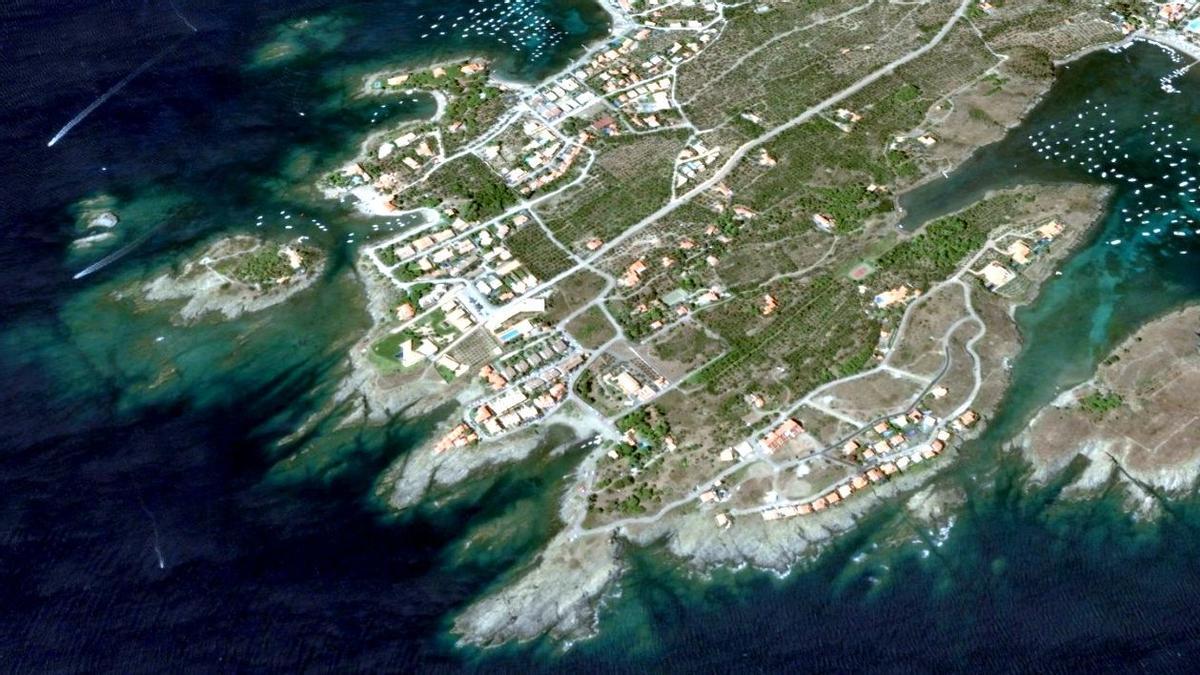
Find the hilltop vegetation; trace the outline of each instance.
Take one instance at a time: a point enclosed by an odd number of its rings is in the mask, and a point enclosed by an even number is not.
[[[221,266],[231,277],[247,284],[263,287],[284,283],[295,276],[306,274],[312,270],[323,255],[316,248],[302,246],[286,247],[278,245],[264,244],[252,252],[226,260]],[[293,261],[288,252],[293,256],[297,266],[293,268]]]

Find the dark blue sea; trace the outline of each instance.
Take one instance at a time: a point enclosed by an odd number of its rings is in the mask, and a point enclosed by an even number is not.
[[[345,274],[352,249],[340,236],[370,224],[305,192],[305,184],[345,154],[369,125],[427,114],[428,101],[363,102],[348,95],[364,73],[386,65],[486,52],[509,77],[531,79],[546,74],[607,30],[605,15],[587,4],[530,3],[554,27],[523,51],[482,38],[470,43],[422,40],[422,14],[451,12],[468,2],[149,0],[7,0],[0,5],[0,626],[0,670],[8,672],[390,672],[517,671],[660,672],[1194,672],[1200,651],[1200,509],[1189,494],[1164,497],[1164,515],[1153,523],[1133,520],[1116,494],[1072,503],[1058,499],[1058,486],[1031,486],[1021,458],[1001,448],[1038,402],[1087,374],[1106,349],[1150,317],[1200,297],[1196,268],[1167,248],[1103,249],[1124,227],[1114,215],[1019,320],[1031,345],[1015,364],[1010,411],[939,480],[966,495],[945,532],[910,523],[900,505],[884,505],[816,561],[783,579],[749,570],[698,575],[659,549],[628,551],[629,569],[601,612],[600,635],[567,649],[549,640],[485,651],[456,647],[450,621],[471,601],[519,572],[557,528],[554,505],[578,454],[542,455],[514,468],[489,474],[398,517],[372,497],[379,474],[424,435],[429,419],[400,419],[380,429],[337,430],[322,422],[298,440],[287,436],[329,400],[356,334],[367,324],[356,283]],[[162,311],[132,304],[121,291],[223,233],[250,228],[258,215],[286,209],[316,214],[335,225],[331,271],[318,290],[260,317],[179,327]],[[1200,137],[1199,83],[1189,76],[1173,98],[1156,91],[1157,77],[1174,66],[1156,49],[1138,48],[1122,55],[1098,54],[1075,63],[1021,131],[909,202],[910,212],[944,213],[1012,162],[1008,176],[1041,180],[1092,179],[1066,169],[1040,169],[1018,136],[1075,113],[1092,96],[1126,112],[1131,124],[1152,108]],[[72,248],[79,202],[104,199],[123,214],[117,241],[82,253]],[[50,148],[46,143],[75,115],[150,59],[157,59]],[[118,261],[80,280],[73,275],[105,254],[130,247]]]

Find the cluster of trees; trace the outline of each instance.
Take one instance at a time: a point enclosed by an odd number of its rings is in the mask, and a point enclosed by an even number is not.
[[[504,109],[501,91],[497,88],[486,85],[486,78],[474,77],[464,81],[456,79],[448,89],[451,95],[446,105],[445,119],[460,122],[464,125],[455,135],[462,137],[472,137],[482,129],[484,123],[489,122],[495,117],[494,113]],[[487,111],[482,110],[485,106],[489,107]]]
[[[485,220],[500,214],[516,203],[517,199],[515,193],[503,183],[497,180],[490,180],[475,189],[468,188],[459,192],[470,200],[463,210],[464,217],[468,220]]]
[[[627,445],[623,445],[624,450],[618,451],[627,456],[635,456],[639,448],[645,447],[656,448],[662,444],[664,438],[670,435],[671,429],[667,419],[660,409],[652,405],[641,407],[617,420],[616,424],[619,430],[623,432],[633,430],[640,441],[637,448],[631,448]]]
[[[921,94],[920,88],[915,85],[910,83],[906,83],[897,89],[892,96],[895,101],[899,103],[906,103],[916,100]]]
[[[1044,80],[1054,78],[1055,68],[1052,55],[1044,49],[1030,46],[1018,46],[1009,51],[1008,67],[1014,72],[1026,77]]]
[[[397,268],[392,272],[393,276],[398,280],[402,282],[412,281],[420,277],[424,272],[414,261]]]
[[[878,266],[881,271],[891,271],[920,286],[926,286],[932,282],[947,277],[953,273],[959,264],[968,254],[979,249],[987,240],[987,231],[958,216],[950,216],[934,222],[913,238],[902,242],[879,258]]]
[[[876,321],[865,321],[860,324],[859,329],[850,343],[852,350],[839,361],[825,370],[823,381],[830,381],[860,372],[872,364],[882,325]]]
[[[488,85],[488,71],[484,70],[470,75],[461,75],[458,65],[447,66],[447,74],[435,77],[430,69],[409,74],[408,79],[398,88],[405,89],[415,89],[438,90],[447,93],[447,101],[444,113],[445,119],[462,123],[462,127],[454,134],[455,139],[473,136],[505,108],[501,90]],[[490,109],[485,112],[480,109],[486,106]],[[446,144],[450,145],[449,137]]]
[[[660,492],[653,486],[647,483],[637,481],[631,476],[625,475],[612,480],[604,481],[597,485],[598,489],[624,490],[633,488],[631,493],[613,502],[612,507],[621,514],[632,515],[643,513],[647,510],[646,504],[651,502],[659,503],[663,500]],[[606,507],[598,503],[599,494],[593,493],[588,496],[588,509],[601,513],[606,512]]]
[[[405,291],[399,291],[397,296],[395,305],[398,307],[405,304],[410,304],[414,310],[420,311],[420,300],[433,289],[433,284],[427,283],[419,283],[411,286]]]
[[[641,484],[628,496],[617,503],[617,508],[622,514],[633,515],[644,513],[647,510],[644,503],[654,499],[655,495],[652,487],[646,484]]]
[[[1105,392],[1097,391],[1080,399],[1080,405],[1081,409],[1097,418],[1102,417],[1109,412],[1123,406],[1123,398],[1118,394],[1114,392]]]
[[[574,390],[576,394],[591,404],[597,403],[597,394],[595,390],[597,385],[594,374],[591,369],[585,369],[576,380]]]
[[[500,214],[518,202],[518,195],[477,159],[473,162],[460,160],[451,164],[459,169],[449,177],[446,187],[449,194],[467,201],[460,211],[464,220],[477,221],[486,220]]]
[[[627,459],[632,466],[641,466],[650,459],[653,453],[670,433],[670,425],[661,410],[654,406],[644,406],[617,420],[616,425],[623,432],[632,429],[639,439],[634,446],[624,443],[617,443],[614,448],[621,457]],[[630,491],[623,496],[613,495],[610,507],[623,514],[630,515],[645,512],[647,502],[662,502],[662,496],[657,488],[644,480],[640,480],[622,469],[619,474],[603,478],[596,483],[596,491],[617,492]],[[607,510],[605,505],[598,504],[598,495],[594,493],[588,497],[588,509],[603,513]]]
[[[763,127],[742,116],[746,112],[753,112],[748,110],[743,110],[734,113],[727,121],[730,126],[748,138],[754,138],[762,134],[764,131]]]
[[[634,316],[630,310],[630,302],[620,301],[609,304],[609,310],[620,325],[627,338],[631,340],[639,340],[650,335],[652,331],[650,325],[656,321],[666,322],[667,316],[665,306],[655,297],[646,301],[647,310]]]
[[[259,249],[237,259],[230,271],[230,275],[244,283],[263,286],[275,284],[281,279],[289,277],[295,272],[276,246],[265,245]]]
[[[398,259],[392,246],[388,246],[383,248],[378,249],[376,253],[382,263],[389,266],[395,265],[398,261]]]
[[[834,187],[814,187],[806,199],[802,198],[800,204],[804,215],[810,216],[815,213],[822,213],[836,220],[838,232],[845,233],[858,230],[866,219],[877,213],[883,213],[892,210],[892,201],[881,199],[867,190],[865,185],[857,184]]]
[[[460,207],[460,214],[465,220],[474,221],[485,220],[498,215],[517,203],[518,195],[506,185],[478,158],[472,155],[465,155],[440,167],[429,177],[424,191],[418,193],[414,190],[400,193],[396,196],[397,206],[407,208],[417,205],[430,208],[440,207],[446,198],[454,198],[465,202]]]
[[[351,175],[345,174],[340,171],[335,171],[328,174],[326,179],[329,184],[337,188],[348,189],[356,186],[361,183],[361,178],[355,175]]]
[[[803,299],[797,304],[784,303],[760,330],[751,334],[747,332],[748,327],[761,322],[756,303],[730,303],[728,311],[714,311],[705,319],[728,343],[730,349],[720,358],[715,360],[691,378],[692,383],[707,387],[710,392],[737,386],[733,381],[743,379],[763,358],[762,352],[769,347],[786,348],[790,346],[827,341],[829,331],[812,332],[814,318],[827,315],[832,306],[854,290],[842,287],[831,276],[823,275],[802,286],[789,288],[788,294]]]
[[[879,324],[860,311],[861,301],[851,289],[844,289],[808,311],[792,331],[797,334],[811,337],[792,343],[797,347],[782,358],[789,368],[788,386],[795,392],[807,391],[821,384],[858,371],[869,362],[878,340]]]

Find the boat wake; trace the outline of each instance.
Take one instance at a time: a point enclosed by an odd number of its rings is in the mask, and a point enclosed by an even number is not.
[[[73,128],[127,85],[134,79],[152,67],[191,35],[176,40],[135,69],[106,91],[63,126],[47,143],[47,147],[51,147],[68,134]]]
[[[156,519],[153,514],[146,506],[139,495],[139,504],[141,508],[151,521],[153,537],[153,542],[152,546],[156,556],[159,569],[165,569],[165,560],[161,550],[159,534]]]
[[[141,244],[161,228],[164,224],[160,224],[159,226],[152,228],[121,248],[114,252],[89,265],[71,277],[75,280],[81,279],[115,262]]]
[[[189,28],[194,32],[198,32],[198,28],[194,25],[182,14],[173,0],[167,0],[176,16]]]

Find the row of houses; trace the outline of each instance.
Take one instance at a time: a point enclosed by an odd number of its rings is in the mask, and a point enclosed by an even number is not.
[[[613,49],[600,54],[584,68],[589,84],[606,95],[625,90],[635,86],[639,83],[663,75],[669,68],[669,62],[663,55],[653,54],[640,61],[622,58],[636,49],[652,32],[648,29],[642,29]]]
[[[478,442],[479,437],[473,428],[465,423],[460,423],[454,427],[437,441],[434,446],[433,451],[435,455],[441,454],[448,450],[456,448],[462,448]]]
[[[852,476],[823,495],[806,502],[789,504],[760,511],[762,519],[770,521],[817,513],[841,503],[856,493],[872,485],[884,482],[896,475],[942,454],[953,437],[949,430],[937,427],[937,420],[926,412],[913,410],[878,422],[864,437],[847,440],[842,449],[843,458],[868,464],[867,468]],[[969,409],[950,423],[950,428],[959,433],[965,432],[979,421],[978,414]],[[728,527],[727,523],[718,520],[718,527]],[[925,435],[925,440],[913,442],[919,435]]]
[[[402,367],[409,368],[423,361],[431,361],[446,373],[455,377],[465,375],[469,366],[456,360],[443,351],[477,326],[482,325],[502,346],[536,336],[543,328],[529,316],[542,313],[545,309],[545,298],[528,298],[485,313],[470,301],[460,285],[442,293],[434,311],[427,314],[421,319],[398,328],[414,336],[401,342],[396,356]],[[522,353],[520,358],[509,359],[501,369],[481,373],[481,377],[493,381],[514,379],[537,367],[567,348],[562,340],[550,340],[538,349]],[[405,303],[400,309],[408,308],[407,312],[397,312],[402,318],[411,318],[411,305]]]
[[[600,376],[601,383],[614,388],[624,396],[626,405],[649,402],[668,385],[667,380],[661,376],[649,377],[644,372],[634,372],[625,363],[614,368],[603,371]]]
[[[671,76],[662,76],[614,96],[614,102],[621,110],[629,115],[656,113],[671,109],[674,105],[671,95],[672,81]]]
[[[420,172],[432,161],[442,157],[441,143],[437,134],[433,132],[418,133],[409,131],[391,140],[382,142],[376,150],[377,159],[381,161],[391,158],[388,167],[395,167],[396,160],[412,173]],[[387,190],[395,187],[398,176],[382,174],[376,186]]]
[[[664,28],[668,30],[699,30],[702,26],[701,18],[709,21],[719,13],[719,5],[711,0],[645,0],[645,6],[650,9],[640,15],[640,22],[647,26]],[[624,0],[619,0],[624,7]]]
[[[757,441],[743,441],[735,445],[726,447],[719,453],[718,458],[720,462],[732,462],[739,459],[744,459],[753,455],[756,447],[765,454],[770,455],[781,449],[791,440],[795,439],[805,432],[805,428],[801,422],[793,418],[788,418],[768,431]],[[761,396],[752,395],[747,397],[750,401],[756,400],[761,401]]]
[[[805,430],[803,424],[793,418],[789,418],[769,431],[757,442],[764,453],[770,455],[784,447],[787,442],[803,434]]]
[[[606,97],[616,95],[615,104],[623,106],[653,92],[649,90],[639,92],[630,96],[629,92],[664,75],[674,66],[699,52],[703,45],[714,37],[715,31],[710,29],[698,33],[692,41],[674,41],[651,54],[633,58],[633,51],[641,51],[652,31],[648,29],[641,29],[632,35],[615,41],[611,49],[601,52],[578,71],[587,83]],[[703,27],[697,22],[691,25],[695,31]]]
[[[556,331],[555,334],[534,341],[490,363],[486,364],[480,369],[479,376],[491,386],[493,390],[499,391],[505,389],[509,384],[541,369],[566,359],[581,350],[571,344],[567,336]]]
[[[545,123],[530,117],[479,151],[479,156],[487,163],[512,187],[527,195],[553,182],[566,173],[583,151],[583,145],[591,139],[589,133],[581,132],[572,140],[561,136]]]
[[[564,118],[591,106],[599,101],[600,97],[586,86],[584,79],[576,73],[567,73],[547,85],[530,99],[529,104],[543,118],[551,122]]]
[[[908,446],[918,439],[928,436],[937,425],[938,420],[927,411],[914,409],[904,414],[899,414],[876,423],[873,428],[845,442],[841,450],[842,457],[848,460],[865,463],[871,463]],[[947,439],[941,438],[942,443]]]
[[[915,410],[876,424],[872,431],[880,440],[865,443],[863,439],[850,439],[843,447],[843,456],[861,461],[866,453],[878,461],[846,479],[826,493],[807,501],[777,506],[758,511],[764,521],[780,520],[822,512],[843,502],[858,492],[886,481],[942,454],[953,437],[947,429],[937,429],[933,439],[907,447],[904,441],[897,442],[892,439],[904,439],[903,431],[932,418]],[[792,419],[768,433],[760,443],[770,443],[779,448],[780,438],[804,432],[802,425]],[[721,452],[722,461],[731,461],[736,457],[747,457],[753,453],[753,448],[747,441]],[[977,413],[968,410],[951,423],[951,428],[961,433],[979,421]],[[717,527],[728,528],[733,522],[727,512],[715,515]]]
[[[569,394],[569,375],[585,363],[585,357],[581,352],[575,351],[554,365],[541,369],[517,383],[507,386],[496,396],[473,408],[469,424],[480,431],[483,437],[494,437],[529,425],[549,415],[563,403]]]
[[[460,288],[444,293],[436,306],[436,310],[417,323],[406,328],[414,337],[400,343],[398,356],[401,366],[408,368],[414,366],[423,361],[429,361],[458,377],[466,372],[467,366],[441,352],[476,325],[477,319],[468,308],[469,304],[463,301]]]
[[[701,31],[690,41],[675,41],[656,52],[634,60],[633,53],[641,49],[653,33],[650,29],[643,28],[631,34],[616,39],[579,68],[563,75],[543,87],[529,101],[530,106],[544,119],[554,122],[589,108],[605,97],[612,97],[614,104],[628,114],[631,123],[637,126],[653,128],[662,125],[656,115],[674,106],[669,96],[670,79],[662,76],[675,65],[697,54],[716,34],[712,29]],[[698,22],[681,22],[680,27],[691,26],[698,30],[703,26]],[[661,78],[661,83],[650,85],[657,78]]]
[[[471,229],[473,225],[462,219],[456,217],[448,224],[443,224],[439,222],[423,225],[405,233],[402,237],[388,241],[377,248],[390,249],[392,257],[399,263],[411,262],[417,259],[419,255],[431,253],[434,248],[449,241]]]
[[[560,153],[546,161],[542,171],[520,185],[519,190],[523,195],[528,195],[552,183],[567,174],[584,150],[584,146],[591,137],[587,132],[580,132],[572,143],[567,144]]]
[[[451,226],[434,231],[413,233],[398,242],[385,244],[396,261],[392,267],[393,273],[405,282],[423,282],[444,279],[467,279],[472,285],[473,290],[493,304],[503,305],[533,288],[540,282],[503,243],[505,237],[530,222],[529,216],[520,212],[506,222],[499,222],[478,226],[471,226],[456,218]]]
[[[899,457],[856,474],[823,495],[803,503],[786,505],[764,510],[759,513],[764,521],[772,521],[822,512],[848,499],[853,495],[873,485],[885,482],[894,476],[940,455],[946,447],[944,443],[934,445],[925,445]]]

